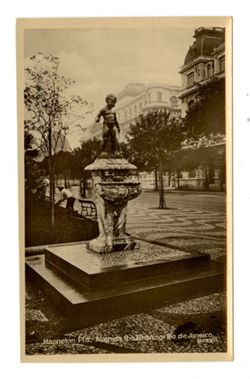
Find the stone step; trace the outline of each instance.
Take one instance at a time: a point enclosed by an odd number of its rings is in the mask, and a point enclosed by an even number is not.
[[[193,254],[143,241],[136,241],[139,248],[129,251],[116,252],[107,254],[97,254],[88,250],[85,243],[74,245],[69,245],[47,248],[45,254],[46,260],[46,264],[59,271],[84,287],[90,289],[101,289],[115,286],[144,279],[152,278],[163,275],[170,277],[182,272],[204,268],[208,268],[210,264],[210,259],[209,255],[201,254]]]
[[[147,309],[164,304],[169,304],[177,302],[205,292],[212,292],[224,289],[225,285],[225,280],[221,266],[212,262],[209,268],[179,273],[172,277],[164,275],[151,278],[136,280],[129,283],[125,283],[109,288],[91,290],[84,288],[68,277],[46,264],[44,255],[40,255],[26,258],[26,273],[29,280],[36,284],[45,291],[52,304],[58,306],[69,318],[69,324],[78,327],[84,327]]]

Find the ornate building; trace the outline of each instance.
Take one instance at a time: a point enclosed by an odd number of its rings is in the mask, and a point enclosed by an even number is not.
[[[179,72],[182,76],[182,90],[179,98],[182,102],[182,114],[184,117],[187,110],[199,97],[199,85],[206,82],[215,76],[219,78],[225,77],[225,28],[207,28],[201,27],[196,29],[194,35],[195,40],[191,46],[190,46],[185,58],[184,63]]]
[[[116,111],[121,130],[121,139],[123,140],[129,129],[130,124],[141,114],[148,112],[154,109],[159,109],[163,108],[169,110],[171,118],[177,118],[181,117],[181,102],[179,99],[180,91],[180,87],[159,83],[153,83],[146,86],[146,85],[138,83],[128,83],[117,95],[117,100]]]
[[[182,116],[184,117],[188,109],[197,101],[199,101],[199,85],[204,84],[216,77],[218,79],[225,78],[225,29],[216,27],[212,28],[207,28],[201,27],[195,30],[194,36],[195,40],[189,48],[184,61],[184,64],[179,71],[182,76],[182,89],[179,98],[182,103]],[[172,183],[173,186],[198,189],[202,189],[206,186],[216,190],[221,189],[225,181],[225,167],[220,168],[210,167],[205,168],[200,166],[196,169],[189,172],[188,171],[179,173],[178,178],[173,178]],[[225,155],[225,139],[222,135],[222,140],[212,145],[220,156]]]

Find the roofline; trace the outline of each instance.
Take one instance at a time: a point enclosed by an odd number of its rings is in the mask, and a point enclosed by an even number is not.
[[[179,99],[181,99],[187,95],[188,95],[199,90],[199,86],[197,85],[202,84],[200,85],[206,84],[210,81],[216,78],[219,79],[225,77],[225,71],[221,71],[223,72],[216,72],[212,77],[202,80],[198,82],[196,82],[190,87],[185,87],[182,89],[182,93],[180,94]]]
[[[155,87],[162,87],[167,88],[171,90],[177,90],[177,91],[181,89],[181,86],[174,85],[170,85],[162,83],[159,83],[155,82],[157,83],[152,83],[146,86],[146,90],[147,89]]]
[[[196,83],[194,88],[194,86],[190,87],[190,89],[185,92],[182,93],[179,97],[179,99],[181,99],[192,93],[196,92],[200,89],[199,88]],[[185,87],[183,91],[186,89]]]
[[[132,119],[127,120],[119,121],[119,125],[122,126],[126,124],[129,124],[135,122],[136,118],[137,120],[139,116],[144,114],[144,112],[149,112],[155,110],[161,109],[163,108],[171,112],[176,112],[180,113],[180,117],[181,115],[182,110],[181,106],[177,108],[173,107],[170,105],[156,105],[148,107],[147,106],[143,108],[141,113],[136,116],[131,118]]]
[[[182,88],[181,86],[177,86],[160,83],[152,83],[148,85],[147,84],[145,91],[134,97],[133,98],[132,96],[130,100],[128,100],[120,106],[118,105],[116,108],[116,110],[118,110],[126,106],[131,103],[131,105],[135,102],[141,97],[145,95],[147,93],[148,89],[158,87],[163,87],[169,89],[171,92],[171,90],[176,91],[180,91],[180,93]],[[119,101],[118,99],[117,104]]]
[[[217,32],[223,34],[225,33],[225,27],[206,27],[202,26],[197,28],[196,28],[194,32],[194,36],[192,37],[194,37],[201,32],[204,31]]]
[[[190,68],[194,65],[200,62],[205,62],[213,60],[213,57],[209,56],[201,55],[203,56],[200,56],[196,58],[191,62],[185,65],[181,66],[179,73],[181,74]]]
[[[224,49],[225,49],[225,43],[224,42],[215,48],[214,49],[212,53],[212,55],[214,55],[220,51]]]

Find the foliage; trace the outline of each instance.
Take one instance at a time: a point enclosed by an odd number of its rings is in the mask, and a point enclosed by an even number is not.
[[[25,163],[25,179],[30,183],[28,184],[32,185],[32,183],[35,179],[38,173],[38,165],[36,161],[36,159],[40,157],[40,150],[35,147],[35,143],[33,135],[26,130],[24,134],[24,143]]]
[[[54,227],[54,220],[55,174],[55,155],[58,151],[63,150],[66,140],[66,136],[73,127],[80,127],[85,115],[86,110],[88,103],[79,96],[71,93],[72,87],[75,82],[71,79],[65,77],[60,71],[60,62],[59,58],[53,55],[46,56],[40,53],[30,57],[28,67],[25,68],[26,80],[24,91],[24,102],[26,110],[25,121],[24,126],[26,130],[33,133],[37,140],[37,144],[45,157],[49,157],[48,161],[50,181],[51,224],[52,230]]]
[[[101,140],[95,137],[92,139],[90,139],[82,142],[81,147],[76,149],[73,151],[75,163],[75,171],[79,173],[89,164],[93,162],[98,155],[100,154],[101,150],[101,144],[102,146]]]
[[[168,163],[176,151],[180,149],[183,136],[180,120],[170,119],[170,113],[164,109],[159,109],[140,115],[134,123],[130,125],[130,130],[128,134],[128,147],[131,162],[135,163],[140,170],[153,170],[160,173],[159,188],[159,208],[161,209],[166,208],[164,193],[163,170],[167,168]]]
[[[38,150],[35,146],[34,148],[35,142],[35,140],[33,135],[26,130],[25,129],[24,138],[24,147],[25,157],[28,158],[28,157],[33,159],[38,158],[39,154],[39,148]]]
[[[176,153],[172,158],[170,163],[172,167],[174,167],[176,171],[190,171],[197,168],[197,162],[199,162],[199,165],[204,167],[207,166],[215,168],[220,168],[224,166],[225,162],[225,144],[209,146],[204,147],[194,148],[185,148]]]
[[[130,125],[130,130],[128,134],[128,146],[130,158],[131,161],[136,164],[139,169],[151,170],[157,168],[158,170],[161,162],[164,164],[171,158],[175,151],[178,151],[183,137],[181,131],[181,124],[179,120],[174,119],[170,119],[170,113],[165,110],[155,110],[145,114],[140,115],[133,124]]]
[[[25,129],[29,131],[33,131],[36,137],[38,146],[42,151],[45,156],[49,155],[49,132],[52,132],[52,154],[58,152],[58,146],[62,146],[65,142],[65,137],[69,132],[71,127],[81,127],[85,116],[85,112],[89,111],[88,107],[88,103],[79,96],[71,93],[71,88],[75,82],[72,79],[66,78],[60,73],[60,61],[58,57],[52,55],[44,56],[41,52],[29,59],[28,67],[25,68],[26,78],[24,93],[24,101],[26,109],[25,125]]]
[[[190,137],[196,139],[203,136],[208,136],[212,134],[225,134],[225,78],[217,79],[219,78],[214,78],[204,84],[198,84],[199,88],[199,95],[196,102],[195,101],[186,114],[184,121],[185,128],[189,136]]]
[[[183,149],[173,157],[171,164],[175,167],[177,171],[186,170],[188,171],[197,168],[198,164],[204,168],[205,175],[209,168],[220,168],[221,172],[225,172],[225,97],[225,79],[215,77],[204,84],[198,84],[199,95],[188,111],[183,121],[186,137],[182,144]]]
[[[55,175],[59,176],[63,176],[65,180],[70,178],[73,168],[73,163],[72,154],[69,152],[64,151],[60,151],[54,156],[55,162],[54,161],[55,167]]]

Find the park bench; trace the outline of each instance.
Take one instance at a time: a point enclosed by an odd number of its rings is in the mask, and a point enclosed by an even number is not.
[[[97,219],[97,213],[95,204],[93,200],[87,199],[79,199],[79,201],[81,205],[81,215],[88,218],[95,220]]]

